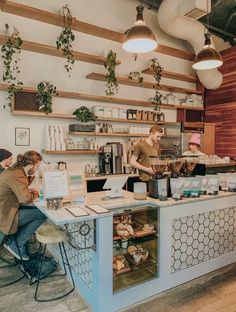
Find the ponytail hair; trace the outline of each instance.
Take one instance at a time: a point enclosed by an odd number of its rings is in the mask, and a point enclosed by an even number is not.
[[[21,154],[17,155],[17,161],[13,164],[11,168],[20,168],[24,167],[28,165],[34,165],[41,161],[42,159],[42,157],[38,152],[34,151],[28,151],[23,154],[23,155]]]

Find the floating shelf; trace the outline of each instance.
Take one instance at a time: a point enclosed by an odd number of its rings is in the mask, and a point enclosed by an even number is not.
[[[53,46],[46,45],[28,41],[25,41],[24,39],[21,49],[24,50],[43,54],[60,57],[65,58],[62,53],[61,51],[57,50],[57,48]],[[85,62],[91,63],[104,66],[105,58],[101,56],[94,55],[85,53],[73,51],[73,55],[75,60]],[[0,35],[0,45],[1,45],[5,44],[6,40],[6,36]],[[117,65],[118,65],[122,62],[121,61],[117,61]]]
[[[95,136],[114,137],[147,137],[150,135],[148,134],[139,134],[121,133],[104,133],[86,132],[69,132],[70,135],[74,135]],[[177,135],[164,135],[161,137],[170,138],[179,138],[179,136]]]
[[[72,115],[66,114],[54,113],[46,114],[42,112],[27,111],[17,110],[12,109],[11,114],[15,116],[34,117],[53,118],[58,119],[56,118],[63,119],[76,119],[76,117]],[[178,123],[176,122],[157,122],[151,121],[137,120],[133,120],[114,118],[99,117],[95,120],[98,121],[116,122],[125,123],[144,124],[148,124],[153,125],[157,124],[166,125],[175,125]]]
[[[92,136],[96,136],[113,137],[147,137],[150,135],[148,134],[137,134],[121,133],[103,133],[87,132],[69,132],[70,135],[77,135]]]
[[[71,150],[61,151],[57,151],[43,150],[42,152],[45,154],[52,154],[54,155],[59,154],[57,155],[66,154],[72,154],[70,155],[77,154],[75,155],[80,154],[98,154],[99,152],[99,150]]]
[[[138,87],[152,89],[155,84],[156,83],[146,82],[142,82],[142,84],[141,84],[136,81],[129,79],[125,77],[117,77],[117,79],[118,83],[135,87]],[[178,93],[197,94],[198,94],[202,95],[203,93],[201,90],[189,89],[184,88],[176,87],[165,85],[160,85],[160,88],[162,91],[166,91]],[[89,79],[100,81],[105,81],[105,74],[95,73],[94,72],[87,75],[86,78]]]
[[[58,97],[68,98],[93,101],[107,103],[125,105],[134,106],[149,107],[153,107],[156,105],[154,104],[153,104],[148,101],[131,99],[119,98],[105,96],[101,96],[81,93],[78,92],[64,91],[57,90],[58,94]],[[181,106],[169,104],[163,104],[162,103],[161,108],[166,109],[170,109],[174,110],[178,108],[179,109],[183,109],[198,110],[202,111],[205,109],[197,107]],[[22,91],[29,92],[37,92],[37,89],[32,87],[24,87],[23,86]],[[5,84],[0,84],[0,91],[7,91],[8,89],[9,85]],[[42,114],[42,116],[46,114],[38,112],[36,113],[38,114]],[[50,117],[51,113],[47,116]],[[68,118],[66,117],[61,117],[64,118]]]
[[[39,21],[53,25],[63,27],[63,18],[61,15],[22,4],[15,3],[10,1],[5,0],[0,2],[0,9],[5,12]],[[80,32],[99,37],[118,42],[123,42],[124,34],[91,24],[80,21],[73,17],[72,22],[72,29]],[[166,46],[159,44],[155,51],[159,53],[192,61],[194,60],[194,54],[189,52]]]
[[[177,80],[193,83],[196,83],[197,79],[196,77],[190,75],[186,75],[178,73],[167,71],[163,70],[161,74],[163,78],[167,78]],[[142,70],[142,73],[150,75],[154,75],[153,69],[152,71],[150,68],[146,68],[148,69]]]

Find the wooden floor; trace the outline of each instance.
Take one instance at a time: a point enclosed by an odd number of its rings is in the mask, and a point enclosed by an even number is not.
[[[236,263],[206,275],[156,296],[150,298],[126,309],[122,310],[124,312],[236,312]],[[0,312],[36,312],[40,311],[45,312],[89,312],[92,310],[86,304],[77,292],[75,292],[63,299],[54,302],[46,303],[38,303],[34,301],[34,295],[35,285],[30,286],[28,280],[25,278],[16,284],[0,289]],[[70,283],[64,277],[59,279],[49,279],[44,281],[43,294],[48,296],[63,291],[65,287],[70,287]],[[16,276],[21,276],[18,267],[10,267],[12,269],[0,268],[0,279],[1,283],[7,280],[7,276],[12,273]],[[104,312],[109,312],[104,308]]]

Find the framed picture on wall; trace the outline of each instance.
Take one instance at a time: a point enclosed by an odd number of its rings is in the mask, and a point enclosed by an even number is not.
[[[30,146],[30,128],[15,127],[15,146]]]

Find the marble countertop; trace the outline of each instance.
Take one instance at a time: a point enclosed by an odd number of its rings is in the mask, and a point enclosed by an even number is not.
[[[133,198],[133,193],[127,191],[123,191],[123,197],[111,199],[106,197],[106,192],[93,192],[87,194],[85,203],[77,204],[73,203],[65,206],[57,210],[47,209],[45,201],[39,201],[34,203],[54,224],[61,225],[71,223],[75,223],[88,220],[92,220],[111,216],[115,213],[119,213],[123,211],[123,209],[128,207],[133,208],[136,206],[143,206],[150,205],[162,208],[174,206],[178,205],[178,206],[187,204],[193,202],[197,202],[210,200],[232,196],[236,196],[236,193],[226,192],[222,192],[220,191],[218,195],[205,195],[198,198],[185,198],[181,200],[177,201],[171,198],[166,201],[161,201],[158,199],[154,199],[149,197],[145,200],[137,200]],[[64,208],[73,207],[77,206],[81,207],[84,211],[88,213],[88,216],[75,217],[69,212]],[[106,213],[97,214],[87,207],[88,206],[93,204],[100,205],[109,211]]]
[[[122,176],[127,176],[128,178],[131,177],[139,177],[139,174],[135,173],[136,174],[117,174],[103,175],[89,176],[91,175],[85,176],[85,181],[89,181],[100,180],[107,179],[109,177],[113,177],[113,176],[117,177]]]

